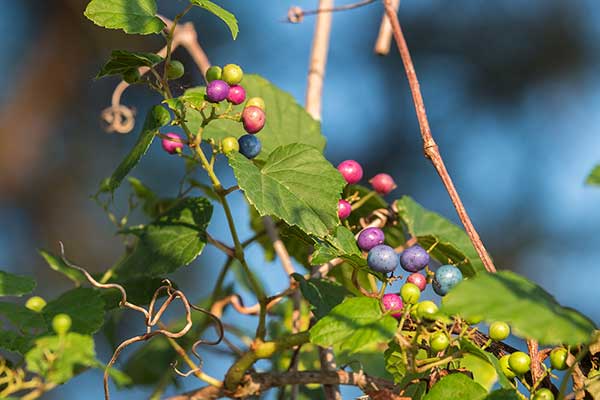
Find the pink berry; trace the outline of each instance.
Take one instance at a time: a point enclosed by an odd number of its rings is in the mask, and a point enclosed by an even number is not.
[[[239,85],[235,85],[230,87],[228,97],[227,95],[227,100],[233,104],[238,105],[244,102],[246,97],[246,93],[244,88]]]
[[[386,195],[396,188],[397,186],[393,179],[390,175],[384,173],[380,173],[371,178],[369,182],[370,182],[374,190],[378,193],[382,195]]]
[[[343,220],[349,217],[351,213],[351,205],[348,201],[341,199],[338,202],[338,215],[341,220]]]
[[[421,291],[425,290],[427,283],[426,277],[423,275],[419,273],[414,273],[410,275],[409,275],[406,281],[409,283],[412,283],[416,285],[420,290]]]
[[[401,311],[397,312],[390,314],[395,318],[401,318],[402,314],[401,312],[403,305],[402,299],[396,294],[392,293],[388,293],[383,296],[382,300],[383,308],[387,311]]]
[[[346,160],[339,164],[337,168],[340,173],[341,173],[348,184],[355,184],[359,182],[362,178],[363,172],[362,168],[359,163],[353,160]]]
[[[168,138],[163,138],[161,142],[163,149],[170,154],[176,154],[178,149],[182,150],[184,146],[181,138],[178,134],[174,133],[168,133],[164,135],[175,140],[166,139]]]
[[[247,132],[253,134],[258,132],[264,127],[265,123],[265,112],[258,107],[254,106],[249,106],[244,109],[242,113],[242,120],[244,128]]]

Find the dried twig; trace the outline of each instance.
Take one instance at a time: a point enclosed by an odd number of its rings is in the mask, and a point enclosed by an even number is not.
[[[375,0],[363,0],[357,2],[335,7],[321,7],[321,5],[318,9],[310,10],[304,10],[298,6],[294,6],[289,9],[287,17],[287,21],[291,23],[298,23],[302,22],[305,16],[317,15],[323,13],[328,13],[351,10],[362,7],[375,2]]]
[[[384,13],[380,26],[379,32],[374,48],[374,52],[379,55],[386,56],[389,52],[391,47],[392,35],[392,27],[389,20],[388,16]],[[396,14],[398,10],[400,5],[400,0],[392,0],[392,6],[395,10]]]

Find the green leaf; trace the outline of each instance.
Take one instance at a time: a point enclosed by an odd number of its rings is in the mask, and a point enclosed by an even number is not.
[[[586,180],[586,184],[591,185],[600,185],[600,165],[597,165],[591,172],[587,178]]]
[[[328,314],[331,310],[342,302],[350,294],[340,283],[325,279],[311,279],[307,280],[301,275],[296,273],[291,276],[300,284],[301,292],[305,298],[311,305],[311,309],[317,319],[321,318]]]
[[[91,334],[97,332],[104,322],[104,310],[105,304],[101,294],[96,290],[89,288],[76,288],[64,293],[56,299],[49,302],[42,312],[50,331],[53,317],[60,313],[68,314],[72,320],[72,324],[71,331],[86,334]]]
[[[486,360],[471,354],[465,354],[459,361],[460,367],[472,372],[474,381],[475,381],[487,390],[491,389],[497,380],[498,375],[494,367]]]
[[[168,274],[183,266],[190,264],[202,251],[206,243],[206,229],[211,218],[213,209],[211,203],[203,198],[184,198],[164,215],[145,227],[143,231],[138,233],[139,237],[134,249],[115,267],[115,273],[119,280],[128,280],[135,277],[145,276],[154,277]]]
[[[133,52],[122,50],[114,50],[111,54],[110,58],[97,75],[96,78],[100,78],[112,75],[122,75],[130,70],[139,68],[140,67],[152,67],[162,62],[163,58],[157,54],[144,52]]]
[[[170,120],[170,113],[163,107],[158,105],[153,107],[147,116],[143,127],[137,142],[126,157],[119,165],[111,176],[103,181],[100,188],[100,192],[108,192],[113,193],[120,185],[122,181],[127,175],[138,163],[142,157],[147,151],[154,138],[158,132],[159,128],[165,126]]]
[[[14,327],[21,331],[28,331],[32,330],[37,331],[44,331],[46,327],[43,317],[38,313],[28,309],[21,305],[14,303],[4,302],[0,302],[0,316],[4,316]]]
[[[320,123],[312,118],[303,107],[299,105],[293,97],[265,79],[257,75],[248,74],[244,76],[242,83],[245,89],[248,97],[262,97],[266,105],[266,123],[259,135],[262,145],[262,150],[255,160],[265,161],[268,157],[277,147],[294,143],[300,143],[312,146],[322,152],[325,146],[326,140],[321,133]],[[246,134],[241,123],[230,120],[220,119],[209,123],[203,133],[203,139],[213,139],[218,142],[228,136],[239,137]],[[201,120],[199,112],[189,109],[186,115],[189,121],[188,125],[193,132],[197,132],[200,126]],[[203,93],[201,87],[187,90],[186,94],[190,92]],[[243,104],[232,108],[234,112],[242,112]]]
[[[450,399],[473,400],[478,400],[488,392],[480,385],[462,373],[451,373],[441,379],[433,386],[429,392],[423,399],[426,400],[446,400]]]
[[[355,255],[360,257],[361,253],[356,243],[356,240],[353,233],[347,228],[343,226],[338,226],[336,229],[335,234],[329,237],[324,241],[315,245],[315,251],[312,256],[312,265],[319,265],[327,262],[337,257]]]
[[[481,400],[522,400],[522,397],[518,395],[514,389],[500,389],[490,393],[486,396],[482,397]]]
[[[595,328],[594,323],[586,317],[572,309],[560,306],[552,296],[542,288],[521,276],[508,271],[503,271],[496,274],[483,273],[473,278],[461,282],[444,298],[442,311],[450,315],[460,315],[466,318],[481,316],[488,322],[499,321],[504,321],[510,324],[515,335],[525,338],[538,340],[542,345],[557,345],[562,343],[573,345],[588,343]]]
[[[337,214],[337,204],[345,182],[340,174],[322,155],[318,150],[308,145],[300,144],[290,144],[275,149],[267,159],[265,165],[260,168],[238,152],[229,153],[229,161],[240,186],[249,202],[254,205],[261,216],[270,215],[284,220],[287,224],[296,226],[306,233],[322,237],[326,236],[339,222]]]
[[[467,339],[461,339],[460,346],[462,350],[487,362],[495,371],[494,381],[497,379],[501,387],[509,389],[513,388],[512,384],[504,374],[497,358],[492,354],[482,349]],[[476,376],[475,371],[471,370],[474,374],[475,380],[483,384],[481,385],[489,389],[489,387],[478,380],[478,376]],[[464,358],[459,361],[463,363]],[[473,362],[469,363],[473,365]]]
[[[419,244],[426,249],[433,248],[430,252],[431,256],[443,264],[451,263],[459,267],[466,278],[486,270],[483,265],[467,234],[462,229],[438,214],[425,209],[408,196],[404,196],[396,202],[398,210],[398,215],[405,225],[412,236],[416,237]]]
[[[400,346],[393,340],[389,343],[388,347],[384,353],[385,365],[386,371],[391,374],[396,384],[400,383],[403,379],[407,372],[405,363]]]
[[[26,276],[17,275],[0,270],[0,297],[5,296],[17,296],[19,297],[26,294],[31,293],[36,286],[36,283],[34,279]]]
[[[120,29],[129,34],[145,34],[158,33],[165,28],[165,24],[160,18],[156,16],[157,11],[156,0],[91,0],[83,14],[97,25],[111,29]]]
[[[53,336],[43,337],[35,341],[35,347],[28,352],[25,357],[27,365],[27,369],[44,377],[46,381],[51,383],[60,384],[70,380],[81,367],[91,367],[95,366],[97,362],[95,358],[94,342],[91,336],[70,332],[63,337]],[[55,355],[51,361],[48,357],[48,354]]]
[[[69,279],[73,281],[76,286],[80,286],[83,283],[88,282],[83,273],[75,269],[68,266],[60,257],[56,256],[45,250],[39,250],[40,255],[41,255],[50,267],[52,269],[64,275]]]
[[[351,353],[357,352],[368,345],[378,343],[387,343],[394,336],[398,322],[389,315],[383,313],[378,299],[366,297],[358,297],[356,298],[348,298],[342,303],[332,309],[330,313],[316,323],[310,330],[310,342],[325,347],[334,345],[341,350],[347,350]]]
[[[22,335],[16,332],[12,331],[4,330],[0,329],[0,348],[9,351],[16,352],[20,354],[24,354],[31,348],[31,344],[32,336],[26,335]]]
[[[233,39],[235,40],[239,31],[238,23],[236,17],[230,12],[224,9],[211,1],[207,0],[191,0],[191,3],[206,10],[210,12],[222,20],[228,27],[231,32]]]

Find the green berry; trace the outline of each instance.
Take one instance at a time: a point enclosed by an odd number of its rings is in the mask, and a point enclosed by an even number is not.
[[[478,324],[484,320],[483,316],[479,315],[475,315],[477,316],[472,316],[468,318],[465,318],[465,322],[466,322],[470,325],[474,325]]]
[[[509,379],[513,379],[517,376],[516,375],[512,370],[509,365],[509,361],[510,355],[505,355],[499,359],[499,363],[501,367],[501,369],[505,376]]]
[[[533,400],[553,400],[555,399],[554,395],[551,390],[550,390],[546,388],[541,388],[536,391],[533,397]]]
[[[40,313],[46,305],[47,304],[45,300],[41,297],[37,296],[32,296],[34,297],[29,298],[25,304],[25,307],[30,310]]]
[[[401,297],[404,302],[409,304],[413,304],[417,303],[420,297],[421,292],[418,286],[412,283],[406,283],[401,287],[400,294]]]
[[[206,72],[206,82],[210,82],[214,80],[221,80],[222,76],[222,71],[221,67],[217,66],[211,66]]]
[[[242,81],[243,77],[243,72],[240,66],[233,64],[228,64],[223,67],[221,79],[228,83],[230,85],[237,85]]]
[[[251,97],[246,103],[244,108],[254,106],[259,108],[266,112],[266,106],[264,100],[260,97]]]
[[[567,361],[568,357],[568,352],[565,348],[559,347],[552,350],[550,354],[550,362],[553,369],[560,370],[564,370],[568,369]]]
[[[492,340],[497,341],[501,341],[506,339],[510,334],[510,328],[508,324],[502,321],[496,321],[491,324],[489,328],[489,336]]]
[[[183,64],[179,61],[175,60],[171,60],[167,68],[167,78],[171,80],[181,78],[184,74],[185,69]]]
[[[59,335],[63,335],[67,333],[70,329],[72,324],[72,320],[70,316],[66,314],[62,313],[54,316],[52,320],[52,326],[54,331]]]
[[[432,320],[436,319],[433,316],[438,312],[438,306],[432,301],[427,300],[417,304],[417,309],[416,313],[418,317],[422,319]]]
[[[531,362],[530,356],[520,350],[511,354],[508,360],[510,368],[514,373],[520,376],[526,373],[530,370]]]
[[[228,136],[230,137],[225,137],[222,141],[221,146],[222,144],[222,149],[223,153],[228,154],[235,151],[235,152],[239,151],[239,144],[238,139],[232,136]]]
[[[126,82],[130,84],[134,84],[140,81],[141,77],[141,76],[137,68],[133,68],[123,73],[123,80]]]
[[[600,375],[600,370],[594,369],[593,369],[589,371],[588,376],[587,374],[588,379],[592,379]]]
[[[430,347],[433,352],[438,353],[444,351],[449,345],[450,341],[447,335],[443,332],[435,332],[430,338],[429,343]]]

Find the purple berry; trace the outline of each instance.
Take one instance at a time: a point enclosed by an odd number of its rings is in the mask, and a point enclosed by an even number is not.
[[[388,273],[393,271],[397,268],[398,264],[398,257],[396,253],[392,247],[383,244],[373,247],[369,252],[367,258],[367,262],[370,268],[377,272],[384,273]]]
[[[370,227],[361,231],[358,237],[357,242],[358,245],[362,250],[367,251],[378,245],[383,244],[385,239],[384,233],[381,229],[374,227]]]
[[[391,293],[387,293],[382,298],[382,302],[383,308],[387,311],[401,311],[403,307],[403,303],[401,298],[397,294]],[[402,317],[402,312],[391,313],[393,317],[398,319]]]
[[[377,193],[382,195],[386,195],[396,188],[397,186],[393,179],[389,174],[381,173],[376,175],[372,178],[369,181],[373,188]]]
[[[425,290],[427,283],[427,278],[423,275],[419,273],[411,273],[413,274],[409,275],[406,281],[409,283],[412,283],[416,285],[420,290],[421,291]]]
[[[403,251],[400,257],[400,263],[403,269],[409,272],[417,272],[421,270],[426,267],[429,263],[430,259],[429,255],[420,245],[415,245]]]
[[[227,95],[227,100],[233,104],[238,105],[244,102],[246,97],[246,93],[244,88],[239,85],[235,85],[230,87],[228,97]]]
[[[341,173],[348,184],[355,184],[359,182],[362,178],[363,172],[362,168],[359,163],[353,160],[345,160],[338,165],[337,169]]]
[[[338,217],[342,220],[343,220],[349,217],[351,213],[351,205],[348,201],[341,199],[338,202]]]
[[[244,128],[248,133],[254,134],[260,131],[264,127],[266,118],[265,113],[261,108],[254,106],[249,106],[244,109],[242,113],[242,120]]]
[[[178,149],[183,149],[183,142],[181,138],[178,134],[174,133],[168,133],[164,135],[175,140],[172,140],[165,138],[161,140],[161,144],[163,149],[170,154],[176,154]]]
[[[213,103],[217,103],[223,101],[228,97],[230,89],[229,85],[225,81],[221,80],[213,80],[208,84],[206,92],[206,96],[207,100]]]

